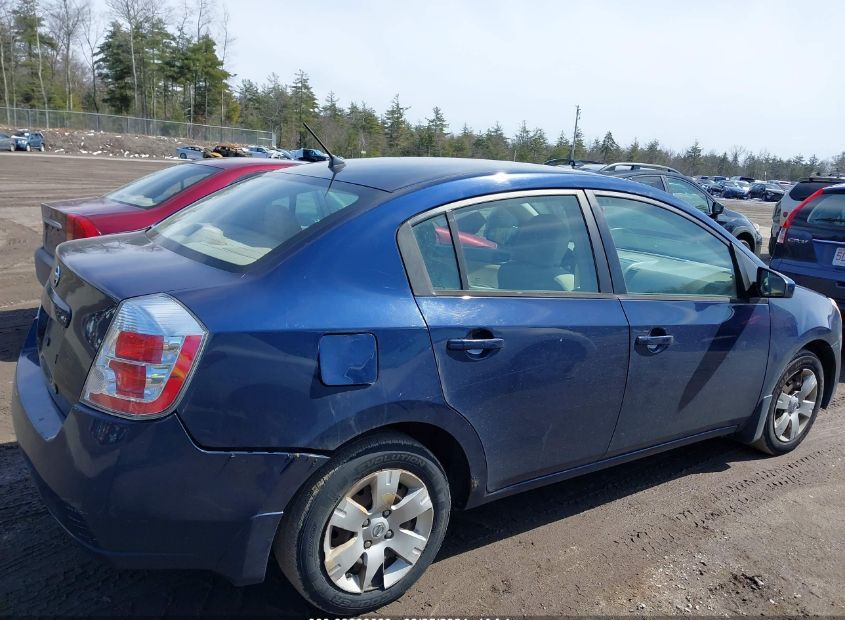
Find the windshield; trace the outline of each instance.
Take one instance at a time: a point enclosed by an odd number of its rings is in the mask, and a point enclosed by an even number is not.
[[[250,265],[307,229],[333,214],[353,205],[373,204],[380,191],[336,181],[330,185],[328,180],[269,173],[249,180],[216,193],[154,226],[154,233],[165,239],[167,247],[187,250],[189,255],[221,262],[229,266],[242,267]]]
[[[199,164],[180,164],[156,172],[133,182],[107,195],[106,198],[129,205],[142,208],[151,208],[157,206],[173,196],[202,180],[216,173],[219,169]]]

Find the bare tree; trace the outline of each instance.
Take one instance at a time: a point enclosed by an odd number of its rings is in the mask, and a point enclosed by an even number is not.
[[[230,29],[230,14],[228,8],[224,2],[222,18],[220,25],[220,35],[221,67],[225,70],[228,49],[234,43],[235,39],[231,36]],[[221,125],[225,125],[225,101],[226,83],[224,79],[221,84]]]
[[[65,78],[66,102],[66,110],[72,110],[71,67],[72,48],[74,42],[80,34],[86,16],[90,16],[90,0],[52,0],[47,10],[52,31],[56,34],[63,57]]]
[[[80,42],[84,56],[86,60],[91,73],[92,100],[95,111],[99,112],[97,93],[96,66],[96,54],[101,42],[103,34],[103,24],[96,18],[89,1],[85,0],[83,5],[82,22],[80,29]]]
[[[7,124],[11,124],[10,113],[10,106],[6,68],[5,52],[6,40],[12,41],[12,30],[10,22],[8,18],[10,5],[9,0],[0,0],[0,73],[2,73],[3,91],[4,103],[6,107],[6,120]],[[8,24],[8,36],[4,36],[4,32],[7,27]]]
[[[130,50],[133,79],[133,90],[135,111],[137,115],[139,106],[138,78],[137,63],[135,48],[135,39],[139,28],[143,28],[155,13],[154,0],[106,0],[106,4],[117,18],[125,22],[129,30]]]
[[[195,4],[194,12],[196,16],[196,22],[197,28],[196,41],[198,42],[204,35],[208,34],[209,27],[213,21],[213,0],[194,0]]]
[[[37,72],[41,92],[44,106],[45,114],[46,126],[49,130],[49,105],[43,78],[43,57],[41,43],[39,23],[40,19],[38,14],[39,8],[37,1],[33,5],[35,24],[35,29],[36,50],[38,59]]]

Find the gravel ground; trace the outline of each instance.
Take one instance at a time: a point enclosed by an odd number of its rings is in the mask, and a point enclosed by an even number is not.
[[[504,500],[455,516],[439,559],[403,599],[378,613],[383,616],[654,614],[845,615],[845,468],[842,461],[845,444],[845,391],[817,421],[809,438],[792,454],[772,459],[726,440],[714,440]],[[30,258],[40,239],[40,200],[96,194],[167,164],[163,162],[60,157],[21,153],[0,158],[0,615],[107,614],[167,615],[232,614],[316,614],[304,605],[271,562],[266,583],[238,589],[209,573],[194,571],[117,571],[88,556],[54,524],[29,480],[9,421],[9,403],[16,352],[40,297]],[[748,213],[767,235],[771,204],[729,201],[729,207]]]

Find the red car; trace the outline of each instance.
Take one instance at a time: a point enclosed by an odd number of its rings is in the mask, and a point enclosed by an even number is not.
[[[101,197],[92,197],[42,204],[43,245],[35,251],[36,276],[42,285],[47,281],[53,265],[55,247],[60,243],[68,240],[143,229],[157,223],[175,212],[212,193],[233,183],[264,172],[301,164],[297,162],[282,160],[220,159],[175,165],[155,172]]]

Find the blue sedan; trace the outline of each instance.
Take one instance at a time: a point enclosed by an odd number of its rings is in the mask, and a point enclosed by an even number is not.
[[[77,541],[119,566],[212,569],[239,585],[262,581],[272,553],[287,578],[308,601],[333,615],[358,615],[397,599],[418,579],[440,549],[452,511],[716,436],[731,436],[773,455],[791,451],[806,437],[820,409],[830,404],[840,371],[841,314],[830,300],[771,270],[712,219],[661,190],[623,179],[544,166],[491,161],[405,158],[334,161],[269,173],[223,190],[145,231],[63,243],[18,362],[12,408],[17,438],[49,510]]]

